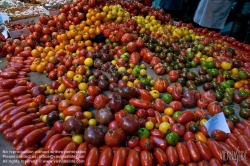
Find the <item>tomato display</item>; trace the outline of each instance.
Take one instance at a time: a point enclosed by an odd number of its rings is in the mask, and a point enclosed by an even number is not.
[[[204,28],[196,28],[191,24],[179,22],[174,23],[169,14],[165,14],[164,10],[145,6],[141,2],[116,0],[107,1],[101,0],[79,0],[60,7],[60,15],[50,16],[40,16],[39,21],[29,27],[30,34],[22,35],[19,39],[7,40],[0,43],[0,55],[6,58],[8,62],[7,66],[3,68],[0,74],[0,132],[7,141],[11,142],[15,150],[19,152],[18,157],[27,166],[44,162],[49,165],[179,165],[249,165],[250,135],[250,70],[249,45],[241,43],[230,37],[223,36],[219,33],[211,32]],[[206,128],[209,119],[220,113],[225,116],[225,121],[231,133],[226,132],[219,128],[211,131]],[[33,81],[31,72],[36,72],[49,78],[52,82],[43,85],[39,82]],[[236,155],[240,161],[236,161],[229,155],[224,157],[224,151]],[[58,163],[52,164],[54,158],[58,159]],[[31,157],[25,157],[31,151]],[[49,157],[44,158],[42,153]]]

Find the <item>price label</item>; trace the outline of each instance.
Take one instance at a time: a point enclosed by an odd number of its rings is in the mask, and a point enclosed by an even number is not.
[[[220,130],[225,132],[226,133],[231,133],[226,121],[226,119],[223,112],[217,114],[211,118],[206,122],[204,124],[207,129],[209,135],[211,138],[211,133],[215,130]]]

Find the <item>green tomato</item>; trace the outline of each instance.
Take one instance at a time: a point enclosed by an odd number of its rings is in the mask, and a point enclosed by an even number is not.
[[[224,70],[223,75],[231,75],[230,71],[225,71]]]
[[[203,60],[201,62],[201,66],[207,66],[207,61]]]
[[[248,76],[247,75],[245,71],[239,71],[238,74],[239,78],[242,79],[247,79]]]
[[[246,90],[239,90],[238,94],[244,97],[245,98],[246,98],[250,95],[249,94]]]
[[[141,127],[138,131],[138,137],[139,139],[144,138],[148,138],[150,136],[150,132],[148,130],[148,128],[147,130],[144,126],[142,129]]]
[[[95,77],[96,76],[93,75],[89,76],[88,80],[95,79]]]
[[[113,47],[119,46],[119,43],[115,42],[111,44],[113,45]]]
[[[181,111],[178,111],[174,112],[174,114],[172,116],[174,120],[177,120],[178,118],[182,113]]]
[[[129,104],[125,106],[124,109],[125,111],[131,114],[133,114],[135,111],[135,107],[133,105]]]
[[[232,93],[233,94],[234,93],[234,89],[232,88],[226,88],[225,91],[226,92]]]
[[[224,106],[222,110],[225,116],[225,117],[229,117],[229,116],[234,114],[234,109],[230,106]]]
[[[197,41],[196,39],[193,43],[194,45],[198,45],[199,43],[198,39]]]
[[[217,69],[214,68],[210,70],[212,71],[208,74],[211,74],[213,76],[217,76],[219,72]]]
[[[171,94],[167,93],[163,95],[162,99],[165,103],[169,104],[173,99]]]
[[[143,85],[149,85],[149,81],[150,83],[149,79],[145,78],[141,78],[140,81]]]
[[[233,86],[235,82],[232,80],[228,80],[226,81],[230,86],[231,88]]]
[[[127,51],[127,47],[125,46],[123,46],[122,49],[126,52]]]
[[[227,88],[231,88],[230,84],[228,82],[224,81],[220,83],[220,86],[226,89]]]
[[[168,144],[168,145],[173,146],[175,146],[177,142],[178,142],[180,138],[178,134],[175,132],[171,132],[167,134],[165,138]]]
[[[127,53],[123,53],[121,56],[121,58],[125,60],[126,61],[128,61],[130,56],[129,53],[125,52]]]
[[[195,61],[191,61],[191,66],[195,68],[196,66],[197,68],[197,63]]]
[[[199,51],[202,51],[204,49],[204,45],[202,44],[198,44],[198,46],[197,46]]]
[[[215,63],[213,61],[209,61],[208,63],[207,61],[206,67],[210,69],[215,68]]]
[[[111,42],[110,39],[106,38],[108,39],[105,39],[105,43],[107,44]]]
[[[188,60],[189,59],[193,59],[195,55],[193,52],[188,52],[187,55]]]

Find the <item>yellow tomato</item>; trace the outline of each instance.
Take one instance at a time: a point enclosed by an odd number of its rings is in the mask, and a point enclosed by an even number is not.
[[[65,121],[71,118],[74,118],[74,116],[67,116],[64,118],[64,122]]]
[[[82,91],[86,91],[88,87],[87,83],[80,83],[78,86],[78,88]]]
[[[154,127],[154,123],[150,121],[148,121],[145,123],[145,127],[149,130],[152,130]]]
[[[203,120],[200,120],[199,124],[201,125],[199,126],[204,126],[204,123],[208,121],[206,119],[202,119]]]
[[[168,122],[162,122],[159,126],[159,130],[162,131],[165,135],[167,133],[171,126],[170,125]]]
[[[93,64],[93,59],[91,58],[87,58],[84,60],[84,64],[89,67],[91,67]]]
[[[60,120],[64,120],[65,118],[64,114],[62,113],[63,112],[59,113]]]
[[[127,84],[128,87],[134,87],[134,84],[130,81],[128,81]]]
[[[231,71],[232,74],[234,75],[238,75],[238,68],[233,68]]]
[[[87,119],[91,119],[92,117],[92,113],[89,111],[84,111],[83,113],[83,117]]]
[[[167,108],[164,110],[164,114],[171,116],[172,116],[174,112],[173,108]]]
[[[95,126],[96,124],[96,119],[89,119],[88,123],[90,127],[91,126]]]
[[[230,70],[232,66],[229,62],[224,61],[224,62],[221,63],[221,68],[225,70]]]
[[[83,139],[81,135],[77,134],[72,136],[72,141],[78,144],[81,144],[83,141]]]
[[[66,76],[71,79],[73,79],[75,75],[74,71],[67,71]]]
[[[196,139],[205,143],[207,142],[207,139],[205,135],[201,132],[197,132],[196,134],[195,132],[195,137]]]
[[[79,74],[76,74],[73,78],[73,80],[80,82],[83,80],[83,76]]]
[[[48,122],[47,121],[47,115],[41,115],[41,118],[44,123]]]
[[[141,69],[140,71],[140,75],[144,76],[145,74],[146,76],[147,72],[145,69]]]
[[[58,92],[60,93],[64,93],[67,87],[65,87],[67,86],[62,83],[58,88]]]
[[[234,83],[234,88],[238,89],[242,87],[243,87],[243,83],[240,81],[238,81]]]
[[[150,93],[154,100],[155,99],[156,99],[160,97],[160,95],[159,91],[155,90],[151,90],[153,91],[150,91]]]

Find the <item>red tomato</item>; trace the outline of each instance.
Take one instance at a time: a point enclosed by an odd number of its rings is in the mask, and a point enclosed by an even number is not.
[[[212,154],[210,150],[206,144],[201,141],[196,141],[196,145],[200,153],[202,158],[207,161],[211,161],[209,160],[212,158]]]
[[[112,166],[120,166],[126,163],[128,155],[130,150],[129,148],[119,147],[114,155],[112,163]]]
[[[74,156],[74,160],[76,163],[84,165],[86,159],[89,152],[89,150],[88,143],[86,142],[82,143],[78,146],[78,147]]]
[[[216,159],[221,163],[225,162],[221,155],[222,153],[222,149],[218,142],[210,138],[208,138],[207,141],[207,145],[210,150],[212,153],[215,159]]]
[[[155,158],[157,163],[161,165],[167,164],[168,163],[168,159],[166,154],[164,150],[160,148],[154,148],[153,153],[154,158]]]
[[[148,138],[144,138],[140,139],[140,140],[139,144],[141,148],[145,150],[149,150],[153,149],[154,145],[153,141]]]
[[[178,154],[175,147],[171,146],[169,146],[166,151],[167,156],[169,161],[169,164],[174,165],[176,165],[178,162]]]
[[[218,141],[223,141],[227,139],[227,135],[224,131],[218,130],[213,130],[211,134],[211,138],[212,138]]]
[[[169,77],[169,80],[172,82],[176,82],[179,76],[178,72],[176,70],[172,70],[168,73]]]
[[[133,149],[132,148],[129,152],[126,162],[126,166],[139,166],[140,164],[140,154],[137,150]]]
[[[199,151],[197,147],[193,141],[192,140],[188,140],[186,143],[186,146],[191,157],[192,161],[197,162],[201,159],[201,156]]]
[[[130,136],[132,137],[128,137],[127,140],[127,144],[126,145],[130,148],[132,149],[139,145],[139,138],[136,136]]]
[[[154,159],[153,161],[153,156],[151,152],[147,150],[143,150],[140,154],[140,158],[141,164],[143,166],[154,165],[154,161],[153,163]]]
[[[182,106],[181,102],[177,101],[172,101],[169,103],[169,107],[173,109],[175,111],[182,111]]]
[[[112,165],[113,155],[114,157],[113,150],[109,147],[108,147],[104,149],[101,153],[99,158],[98,165],[102,166],[107,165]]]

